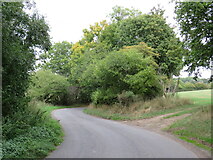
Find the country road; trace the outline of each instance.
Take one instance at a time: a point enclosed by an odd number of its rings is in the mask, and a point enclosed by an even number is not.
[[[67,108],[63,109],[56,110],[52,112],[54,118],[58,119],[63,127],[65,133],[64,142],[54,151],[46,158],[198,158],[195,154],[180,144],[164,136],[144,129],[126,125],[118,122],[98,118],[82,113],[83,108]]]

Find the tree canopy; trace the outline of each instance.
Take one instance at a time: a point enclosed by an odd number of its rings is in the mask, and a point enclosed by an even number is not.
[[[190,51],[184,57],[185,63],[188,67],[188,71],[192,73],[193,72],[199,67],[204,67],[208,69],[210,69],[211,65],[213,49],[213,24],[212,26],[213,18],[213,3],[211,2],[176,2],[175,12],[177,16],[176,17],[180,27],[181,33],[183,37],[185,43],[185,47]]]
[[[3,2],[1,7],[2,11],[2,63],[2,76],[4,77],[2,81],[2,96],[3,115],[6,115],[18,109],[22,108],[26,106],[27,99],[25,95],[27,89],[30,81],[29,76],[29,72],[33,70],[34,65],[35,61],[36,48],[47,50],[50,46],[49,28],[45,21],[44,17],[43,17],[37,13],[33,13],[32,15],[27,14],[24,10],[25,5],[20,2]]]
[[[60,42],[53,44],[48,52],[46,52],[40,56],[40,59],[44,61],[42,68],[51,70],[54,73],[60,74],[66,76],[68,76],[70,73],[70,63],[72,51],[71,49],[72,49],[73,44],[66,41],[62,41],[64,42]]]

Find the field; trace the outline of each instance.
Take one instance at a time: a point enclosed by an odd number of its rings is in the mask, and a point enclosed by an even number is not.
[[[192,100],[193,100],[194,104],[199,105],[206,105],[211,104],[211,90],[209,89],[207,90],[202,90],[194,91],[178,92],[178,96],[182,98],[188,98]]]

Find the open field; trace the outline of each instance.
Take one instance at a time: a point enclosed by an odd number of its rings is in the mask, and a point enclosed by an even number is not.
[[[204,105],[211,104],[211,97],[212,99],[211,95],[212,96],[211,92],[212,92],[209,88],[208,90],[204,90],[190,91],[182,92],[178,92],[177,95],[182,98],[187,98],[191,99],[194,103],[194,104],[199,105]]]

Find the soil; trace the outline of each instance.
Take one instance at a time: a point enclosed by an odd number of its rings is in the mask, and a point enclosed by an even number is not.
[[[192,144],[182,140],[168,132],[162,130],[165,128],[169,126],[176,121],[180,119],[182,119],[190,115],[191,114],[185,114],[178,116],[168,118],[164,119],[164,117],[174,114],[176,113],[170,113],[168,114],[162,115],[147,119],[135,120],[121,121],[121,123],[134,126],[141,127],[151,131],[156,132],[163,135],[168,137],[183,145],[187,148],[192,151],[200,158],[211,158],[211,153]]]

